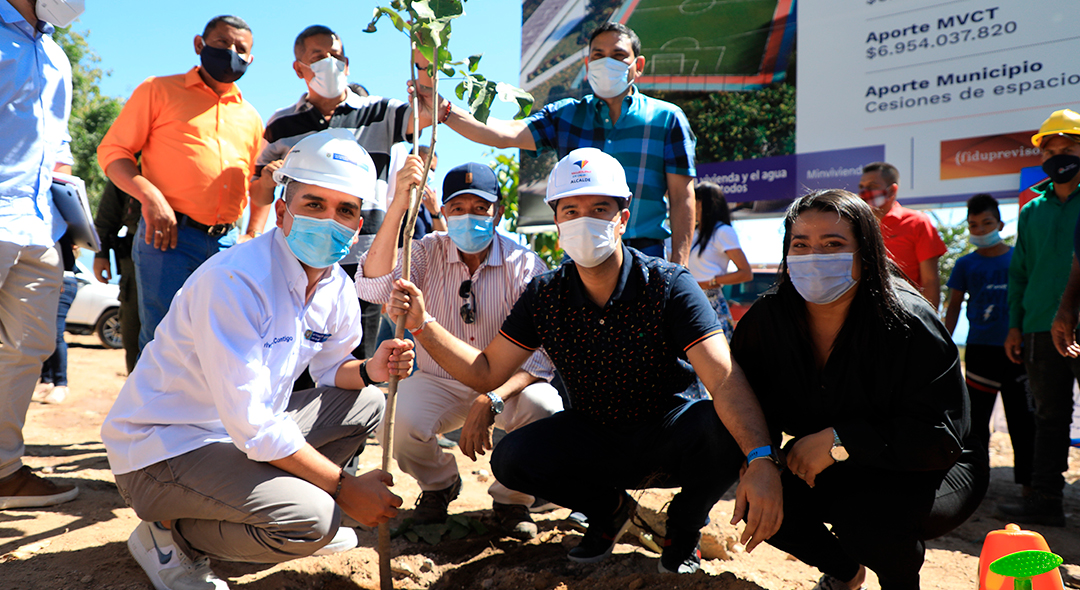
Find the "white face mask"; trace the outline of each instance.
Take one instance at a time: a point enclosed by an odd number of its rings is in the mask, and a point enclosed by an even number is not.
[[[630,84],[628,77],[630,64],[608,57],[588,61],[587,74],[588,80],[595,95],[604,98],[612,98],[627,90]]]
[[[37,0],[35,7],[35,15],[39,19],[61,28],[68,26],[84,11],[84,0]]]
[[[789,255],[786,260],[789,278],[800,295],[808,302],[819,304],[828,304],[838,299],[858,283],[852,275],[854,252],[843,252],[830,254]]]
[[[620,220],[607,221],[590,217],[583,217],[558,224],[560,245],[577,265],[588,268],[593,268],[602,263],[613,254],[617,246],[616,229]]]
[[[347,77],[345,72],[346,64],[333,56],[329,56],[308,66],[315,76],[308,81],[309,89],[324,98],[339,98],[347,89]]]

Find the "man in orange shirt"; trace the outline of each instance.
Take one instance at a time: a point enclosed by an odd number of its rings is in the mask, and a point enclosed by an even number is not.
[[[891,258],[936,309],[940,302],[940,278],[938,270],[938,259],[948,250],[927,214],[902,207],[897,201],[899,182],[899,173],[895,167],[885,162],[876,162],[864,166],[859,184],[859,196],[870,205],[880,223],[885,245]]]
[[[142,203],[142,217],[132,253],[138,286],[141,327],[139,351],[152,339],[173,298],[188,276],[210,256],[236,243],[239,233],[235,227],[243,212],[263,130],[262,120],[255,109],[245,101],[234,82],[242,76],[251,60],[252,32],[246,22],[235,16],[217,16],[208,23],[202,35],[194,37],[194,48],[202,63],[184,74],[149,78],[138,86],[96,152],[101,166],[115,185]],[[268,215],[268,205],[253,207],[247,235],[253,237]],[[137,153],[141,152],[141,161],[136,165]]]

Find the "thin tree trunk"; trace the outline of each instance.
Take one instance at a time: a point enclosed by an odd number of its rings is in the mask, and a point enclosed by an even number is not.
[[[438,59],[438,46],[434,52],[432,64],[432,104],[431,109],[432,135],[420,185],[411,185],[409,191],[409,209],[402,221],[404,225],[404,237],[402,249],[402,278],[410,281],[411,261],[411,244],[421,200],[419,191],[425,186],[434,153],[438,124],[437,113],[439,68]],[[388,385],[388,394],[385,407],[382,444],[383,450],[381,468],[388,473],[393,452],[393,445],[397,391],[399,380],[398,376],[391,376]],[[383,523],[378,526],[378,543],[380,586],[381,590],[393,590],[393,580],[391,566],[389,523]],[[409,69],[415,91],[413,97],[413,155],[418,154],[420,130],[419,121],[419,88],[413,61],[416,44],[414,40],[411,44]],[[397,319],[395,330],[395,338],[403,340],[405,331],[405,315]]]

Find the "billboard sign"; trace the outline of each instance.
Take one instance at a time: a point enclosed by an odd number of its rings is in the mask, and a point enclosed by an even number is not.
[[[1080,39],[1074,25],[1076,0],[1041,0],[1037,3],[972,0],[945,2],[938,0],[818,0],[799,5],[799,86],[797,101],[797,153],[816,152],[871,145],[884,145],[883,159],[897,166],[901,173],[901,200],[905,203],[958,203],[979,192],[1015,198],[1022,168],[1039,164],[1039,155],[1029,138],[1051,112],[1064,108],[1080,109],[1080,63],[1075,58]]]

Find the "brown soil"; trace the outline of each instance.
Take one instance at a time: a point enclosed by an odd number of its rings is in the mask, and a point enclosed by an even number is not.
[[[126,539],[138,520],[117,494],[99,436],[99,427],[124,379],[123,352],[103,349],[94,337],[69,336],[71,394],[63,406],[31,405],[26,422],[28,465],[82,488],[77,500],[49,509],[0,511],[0,588],[142,590],[151,586],[126,549]],[[581,537],[563,522],[569,511],[564,509],[537,516],[541,533],[536,540],[524,544],[490,534],[430,545],[399,538],[393,544],[396,588],[444,590],[463,588],[489,590],[634,590],[655,588],[696,590],[811,589],[819,572],[766,545],[749,554],[734,542],[740,528],[727,525],[734,503],[728,496],[714,507],[708,535],[714,543],[712,556],[727,555],[703,561],[703,571],[691,577],[662,576],[656,573],[657,555],[632,534],[624,535],[613,556],[599,565],[574,565],[564,555]],[[929,542],[922,574],[923,588],[969,590],[977,586],[978,557],[985,534],[1007,524],[993,516],[993,506],[1019,493],[1011,478],[1011,449],[1006,436],[995,434],[992,443],[993,476],[990,491],[980,510],[965,525],[942,538]],[[375,532],[361,532],[359,549],[332,556],[308,558],[274,566],[214,563],[215,570],[235,589],[270,590],[310,588],[332,590],[379,588]],[[1080,450],[1072,449],[1066,499],[1068,528],[1037,528],[1067,564],[1080,564],[1080,484]],[[490,469],[486,458],[474,464],[454,449],[465,482],[462,494],[451,506],[451,513],[465,513],[482,520],[490,516],[490,499],[486,492]],[[410,508],[420,491],[414,482],[395,468],[396,491]],[[640,495],[649,521],[670,497],[670,491],[652,490]],[[362,456],[364,470],[376,467],[382,451],[373,443]],[[871,572],[867,588],[880,588]],[[1065,573],[1080,571],[1076,566],[1066,566]],[[411,512],[404,511],[395,526]]]

